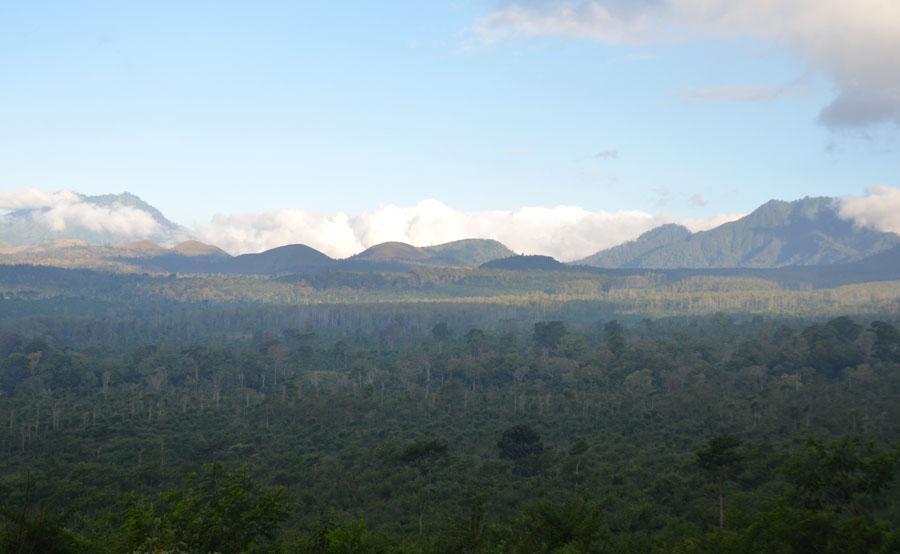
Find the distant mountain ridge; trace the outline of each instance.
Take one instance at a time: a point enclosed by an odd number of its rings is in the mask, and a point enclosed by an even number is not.
[[[380,243],[345,259],[334,259],[304,244],[287,245],[257,253],[232,256],[216,246],[195,241],[189,230],[170,221],[158,210],[131,193],[90,196],[74,194],[63,197],[58,206],[16,210],[0,214],[0,263],[19,263],[187,273],[236,273],[265,275],[325,271],[403,272],[415,267],[546,269],[558,267],[559,262],[548,257],[520,257],[504,245],[492,239],[465,239],[437,245],[421,247],[399,242]],[[771,200],[743,218],[697,234],[680,225],[669,224],[654,228],[632,241],[602,251],[570,264],[606,268],[666,269],[765,268],[851,264],[900,245],[899,235],[859,227],[839,215],[835,199],[817,196],[791,202]],[[134,237],[127,244],[110,230],[138,215],[150,232],[147,237]]]
[[[497,269],[521,271],[524,270],[553,270],[568,269],[566,265],[549,256],[539,255],[516,255],[500,259],[489,261],[479,266],[486,269]]]
[[[461,265],[475,267],[490,261],[515,256],[514,252],[498,241],[490,239],[463,239],[437,245],[424,247],[425,250],[442,259],[452,259],[458,261]]]
[[[125,193],[91,196],[75,193],[61,200],[57,206],[22,209],[0,214],[0,255],[13,259],[0,262],[20,261],[50,265],[106,267],[118,265],[135,266],[151,271],[269,274],[328,269],[354,271],[395,271],[417,266],[452,267],[476,267],[488,261],[514,255],[512,251],[497,241],[488,239],[465,239],[432,246],[419,247],[399,242],[390,242],[378,244],[344,260],[336,260],[304,244],[285,245],[262,252],[233,256],[216,246],[195,241],[189,230],[169,220],[157,209],[133,194]],[[124,208],[144,212],[153,223],[153,231],[141,236],[126,238],[111,231],[108,219]],[[48,214],[61,207],[69,219],[61,227],[48,224]],[[99,209],[103,211],[93,213],[95,220],[86,222],[71,214],[73,204],[81,212]],[[127,211],[121,214],[126,217],[135,214]]]
[[[765,268],[852,263],[899,245],[900,235],[856,227],[854,223],[839,216],[834,199],[823,197],[809,197],[792,202],[772,200],[740,219],[703,232],[692,233],[679,225],[665,225],[646,232],[635,240],[597,253],[574,263],[596,267],[664,269],[685,268]]]
[[[418,247],[400,242],[388,242],[375,245],[347,259],[346,262],[353,263],[360,261],[453,267],[476,267],[488,261],[513,256],[513,252],[505,246],[497,241],[489,239],[464,239],[442,244],[424,247]]]
[[[512,252],[496,241],[469,239],[468,240],[421,248],[403,243],[381,243],[347,259],[334,259],[315,249],[303,244],[286,245],[261,252],[232,256],[218,247],[193,240],[184,241],[167,249],[147,239],[121,246],[92,245],[82,241],[51,241],[32,246],[0,247],[0,264],[26,264],[150,271],[156,272],[271,275],[328,271],[371,272],[406,271],[414,267],[476,267],[479,260],[490,259],[493,254],[500,256]]]

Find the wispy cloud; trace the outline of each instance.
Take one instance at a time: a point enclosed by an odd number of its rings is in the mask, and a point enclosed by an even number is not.
[[[657,186],[652,189],[652,192],[657,196],[656,205],[658,207],[664,207],[668,205],[672,198],[672,194],[668,187],[664,186]]]
[[[717,101],[740,102],[763,102],[776,100],[782,98],[807,94],[808,90],[797,85],[778,86],[723,85],[719,86],[696,87],[679,91],[677,96],[687,101]]]
[[[698,193],[694,193],[688,199],[690,204],[697,207],[705,207],[708,203],[706,199],[704,198],[702,194]]]
[[[900,124],[900,67],[895,58],[900,49],[900,2],[893,0],[784,0],[634,0],[525,0],[508,2],[475,24],[474,31],[483,43],[493,43],[515,37],[559,36],[590,39],[610,44],[633,46],[707,39],[727,40],[742,37],[761,39],[788,49],[806,62],[810,67],[830,77],[836,85],[836,97],[820,112],[820,121],[832,129],[859,127],[881,123]],[[763,87],[728,87],[695,91],[708,98],[725,98],[757,101],[784,96],[785,90]]]
[[[614,149],[610,149],[608,150],[603,150],[595,154],[593,157],[596,160],[604,161],[607,160],[615,160],[619,159],[619,151]]]

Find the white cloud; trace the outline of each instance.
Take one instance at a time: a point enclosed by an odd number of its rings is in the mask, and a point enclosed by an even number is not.
[[[0,191],[0,210],[32,210],[31,217],[33,221],[55,232],[62,232],[72,228],[113,235],[124,240],[151,236],[161,231],[161,227],[151,214],[143,210],[116,203],[109,206],[101,206],[84,201],[84,197],[72,191],[54,191],[50,192],[32,188],[7,191]]]
[[[527,207],[511,210],[465,212],[454,209],[437,200],[429,199],[410,207],[387,205],[356,215],[342,213],[324,214],[295,209],[285,209],[256,213],[216,216],[210,225],[196,230],[202,240],[214,243],[233,253],[255,252],[292,243],[303,243],[335,257],[347,257],[375,244],[390,241],[399,241],[421,246],[437,244],[465,238],[490,238],[498,240],[517,252],[531,254],[547,254],[566,261],[578,259],[631,239],[656,226],[677,220],[668,217],[639,211],[591,212],[578,207],[560,206],[551,208]],[[705,220],[682,221],[693,230],[705,229],[741,216],[727,215]]]
[[[876,230],[900,234],[900,188],[886,185],[875,185],[867,187],[865,195],[857,197],[849,196],[842,198],[839,203],[839,212],[842,218],[853,220],[859,226],[872,228]]]
[[[45,191],[34,188],[25,188],[16,190],[4,191],[0,190],[0,210],[8,210],[31,209],[47,208],[66,203],[74,203],[80,201],[80,196],[76,193],[72,191]]]
[[[107,207],[94,205],[82,202],[75,202],[56,205],[45,210],[36,212],[32,216],[35,221],[42,223],[54,231],[63,231],[70,227],[78,227],[97,233],[108,233],[124,239],[148,237],[157,233],[161,230],[160,226],[153,218],[151,214],[139,209],[118,204]]]
[[[836,84],[836,97],[820,114],[821,121],[832,128],[857,127],[890,121],[900,126],[900,67],[895,58],[900,49],[900,2],[895,0],[675,0],[527,0],[507,3],[502,8],[477,22],[474,32],[483,42],[490,43],[514,37],[560,36],[591,39],[606,43],[631,46],[703,39],[732,39],[738,37],[752,37],[768,41],[791,50],[815,69],[828,75]],[[761,88],[750,97],[764,99],[766,90]]]

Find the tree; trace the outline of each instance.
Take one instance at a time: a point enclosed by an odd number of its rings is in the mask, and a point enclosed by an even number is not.
[[[287,517],[288,511],[282,487],[267,491],[262,490],[250,479],[246,465],[236,472],[226,472],[221,463],[205,465],[202,472],[190,474],[180,487],[162,493],[162,506],[140,501],[133,503],[122,526],[130,543],[128,550],[142,549],[151,546],[155,549],[181,549],[182,545],[192,552],[242,552],[261,541],[266,542],[274,537],[280,524]],[[151,526],[146,522],[158,522]]]
[[[618,321],[612,320],[605,324],[604,329],[604,338],[610,351],[618,358],[623,355],[626,347],[626,341],[624,333],[624,329]]]
[[[78,538],[65,528],[61,517],[46,507],[36,505],[34,501],[34,480],[30,475],[25,477],[22,506],[16,509],[8,496],[0,507],[0,552],[27,554],[61,554],[85,551],[79,544]]]
[[[520,424],[507,429],[503,433],[497,444],[500,453],[500,457],[508,460],[519,461],[543,453],[543,446],[542,441],[538,433],[528,426]]]
[[[845,315],[830,320],[826,323],[826,327],[834,331],[835,335],[841,340],[847,342],[852,342],[857,340],[864,328]]]
[[[452,331],[446,322],[439,322],[434,325],[431,331],[433,338],[439,342],[443,342],[449,339],[453,335]]]
[[[591,448],[589,444],[583,439],[579,438],[569,449],[569,455],[575,458],[575,481],[578,482],[580,475],[580,467],[584,460],[584,456]]]
[[[560,321],[552,321],[548,322],[539,322],[534,324],[533,329],[533,339],[538,346],[545,349],[551,353],[555,352],[559,345],[562,338],[566,333],[566,326]]]
[[[574,359],[578,359],[582,357],[587,350],[587,344],[586,340],[583,336],[569,333],[565,335],[560,339],[558,349],[559,355]]]
[[[719,509],[719,518],[720,528],[724,528],[725,513],[724,508],[724,492],[726,481],[732,477],[742,458],[741,454],[738,449],[743,442],[733,436],[725,434],[712,438],[707,445],[696,452],[697,463],[700,468],[718,483]]]
[[[424,461],[430,461],[442,457],[447,454],[448,446],[445,440],[439,439],[429,439],[431,440],[417,441],[406,446],[400,455],[400,460],[405,463],[418,463]]]
[[[856,365],[862,361],[860,349],[854,342],[859,333],[859,326],[847,318],[838,318],[828,322],[825,326],[814,325],[805,329],[802,334],[809,348],[807,361],[810,366],[832,378],[838,377],[843,369]]]
[[[900,361],[900,331],[891,324],[880,321],[875,321],[871,323],[871,327],[875,335],[875,342],[873,348],[875,355],[879,358],[885,361]]]
[[[329,529],[326,533],[327,546],[326,549],[327,554],[363,554],[369,552],[376,552],[380,550],[372,543],[367,525],[365,520],[357,520]]]
[[[608,552],[611,533],[607,525],[603,511],[600,505],[578,497],[572,497],[560,502],[540,501],[526,510],[515,529],[514,543],[517,547],[512,551],[523,552]]]
[[[478,356],[483,351],[486,346],[487,340],[487,336],[483,330],[476,328],[472,328],[466,333],[465,338],[466,344],[471,355],[474,356]]]
[[[871,442],[864,442],[855,436],[827,443],[817,439],[809,439],[804,447],[794,452],[784,467],[783,473],[794,488],[792,499],[803,508],[816,510],[829,509],[838,513],[847,508],[856,513],[860,513],[860,502],[865,498],[876,499],[894,479],[898,464],[898,451],[881,451]]]

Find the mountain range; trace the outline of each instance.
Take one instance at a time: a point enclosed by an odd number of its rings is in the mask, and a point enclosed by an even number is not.
[[[144,240],[119,246],[94,245],[74,240],[44,242],[37,245],[0,248],[0,264],[24,264],[109,269],[113,270],[182,273],[198,273],[272,275],[329,271],[406,271],[413,267],[442,267],[475,268],[487,261],[512,257],[514,253],[498,242],[486,239],[467,239],[429,247],[421,248],[402,243],[385,243],[374,246],[354,256],[344,259],[334,259],[319,251],[303,244],[286,245],[262,252],[233,256],[215,246],[192,240],[181,242],[169,248]]]
[[[743,218],[706,231],[691,233],[687,228],[672,224],[660,226],[645,233],[635,240],[599,252],[575,263],[596,267],[664,269],[679,268],[765,268],[851,263],[900,245],[900,235],[857,227],[854,223],[839,216],[834,199],[818,197],[790,202],[771,200]]]
[[[652,229],[636,239],[566,265],[546,256],[518,256],[503,244],[491,239],[466,239],[423,248],[399,242],[380,243],[346,259],[335,259],[305,244],[290,244],[262,252],[233,256],[215,246],[191,240],[189,230],[168,220],[161,212],[130,193],[114,195],[88,196],[78,195],[77,202],[95,210],[130,208],[146,212],[152,220],[152,233],[136,242],[115,245],[115,233],[102,227],[67,226],[53,229],[41,219],[53,214],[48,207],[13,211],[0,216],[0,263],[18,263],[178,273],[222,273],[270,275],[330,271],[404,271],[414,267],[448,267],[520,270],[537,269],[553,270],[577,267],[616,269],[700,269],[733,268],[756,269],[838,265],[848,268],[858,267],[877,272],[879,260],[896,261],[895,253],[878,258],[879,253],[900,252],[900,235],[858,227],[840,216],[833,198],[806,198],[792,202],[771,200],[743,218],[697,234],[680,225],[668,224]]]

